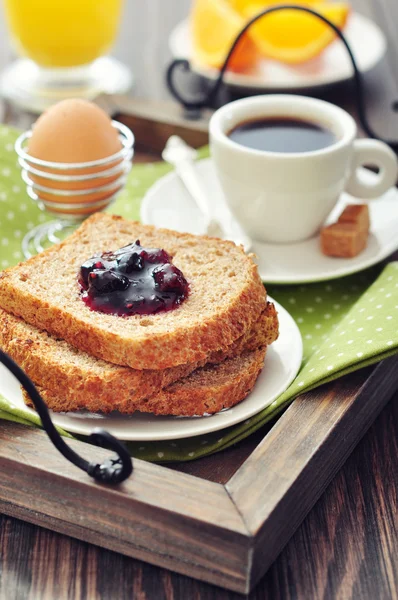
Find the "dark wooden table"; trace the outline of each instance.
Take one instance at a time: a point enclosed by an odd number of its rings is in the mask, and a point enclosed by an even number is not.
[[[359,445],[250,597],[258,599],[330,599],[381,600],[398,598],[398,393],[385,408]],[[105,599],[134,598],[138,600],[232,599],[240,596],[52,532],[0,515],[0,599]],[[126,1],[126,12],[119,41],[114,53],[132,67],[136,81],[134,94],[141,97],[166,98],[163,74],[168,61],[167,38],[173,26],[188,12],[189,0],[151,0],[143,2]],[[384,62],[366,76],[367,100],[371,122],[381,134],[398,139],[398,114],[391,109],[398,100],[398,5],[396,0],[356,0],[351,3],[362,13],[373,18],[384,30],[388,37],[389,51]],[[237,446],[220,454],[175,468],[215,481],[225,482],[249,454],[265,431],[261,431]],[[352,87],[348,84],[322,91],[322,96],[355,112],[351,104]],[[30,122],[32,117],[3,106],[3,119],[23,125]],[[0,18],[0,68],[7,63],[11,55]]]

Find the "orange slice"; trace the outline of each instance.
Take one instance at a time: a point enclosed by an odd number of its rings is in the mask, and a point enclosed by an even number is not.
[[[191,14],[191,30],[193,45],[193,62],[200,66],[221,67],[234,40],[247,19],[233,10],[227,0],[195,0]],[[260,54],[250,37],[244,36],[235,51],[229,64],[230,70],[241,71],[253,65]]]
[[[299,64],[318,56],[337,36],[328,25],[322,22],[314,16],[303,12],[288,9],[270,14],[265,16],[252,26],[248,33],[264,56],[283,62],[293,64]],[[349,5],[343,2],[316,4],[312,3],[310,7],[329,19],[333,24],[342,29],[346,23],[350,10]],[[247,3],[243,11],[247,20],[259,12],[259,3],[255,0],[255,3]]]
[[[251,10],[254,6],[257,12],[258,12],[274,5],[290,4],[305,5],[309,6],[320,3],[320,0],[295,0],[283,2],[282,0],[228,0],[229,5],[236,11],[243,16],[247,17],[247,10],[249,6]]]

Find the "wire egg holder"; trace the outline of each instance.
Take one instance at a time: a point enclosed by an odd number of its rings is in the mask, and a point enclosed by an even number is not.
[[[41,210],[58,216],[57,220],[44,223],[32,228],[22,239],[22,253],[28,258],[44,249],[47,245],[59,242],[61,232],[66,233],[92,214],[111,205],[126,183],[128,174],[131,170],[134,151],[134,136],[130,129],[116,121],[112,121],[112,125],[118,132],[122,146],[121,150],[107,157],[92,161],[75,163],[65,163],[42,160],[29,155],[26,149],[27,143],[32,134],[32,129],[20,135],[16,141],[15,148],[22,171],[22,175],[29,197],[38,205]],[[74,184],[79,189],[61,189],[50,185]],[[79,197],[95,195],[93,199],[78,202]],[[95,172],[77,173],[75,172],[94,168]],[[96,181],[115,178],[96,186]],[[92,187],[84,187],[84,182],[92,183]],[[40,178],[38,182],[35,178]]]

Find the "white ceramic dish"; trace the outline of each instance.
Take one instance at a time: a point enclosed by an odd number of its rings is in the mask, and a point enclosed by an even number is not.
[[[212,416],[187,418],[173,417],[163,417],[139,413],[129,416],[114,414],[107,416],[89,413],[76,413],[52,414],[54,423],[72,433],[89,435],[95,427],[102,427],[120,439],[128,441],[148,441],[176,439],[195,436],[220,430],[248,419],[276,400],[287,388],[296,376],[302,362],[302,340],[297,326],[287,311],[275,302],[279,314],[280,328],[280,336],[267,353],[263,370],[252,392],[246,399],[236,406]],[[26,409],[18,383],[4,367],[0,365],[1,394],[16,406]]]
[[[309,283],[337,278],[363,270],[381,261],[398,249],[398,189],[394,187],[378,199],[369,204],[372,227],[367,248],[357,257],[350,259],[341,259],[324,256],[320,251],[319,236],[302,242],[287,244],[270,244],[254,242],[252,250],[257,256],[260,275],[265,283],[286,284]],[[197,234],[204,233],[204,220],[176,174],[172,172],[157,181],[148,191],[141,205],[141,218],[144,223]],[[230,239],[234,239],[234,227],[226,216],[226,206],[224,197],[211,158],[197,162],[198,175],[215,217],[221,221]],[[329,221],[335,220],[345,204],[353,200],[348,194],[343,193],[339,202],[329,217]],[[361,174],[362,178],[371,180],[374,174],[364,168]]]
[[[352,77],[352,67],[347,52],[340,41],[334,41],[319,58],[299,66],[289,66],[275,61],[267,60],[259,61],[251,72],[241,73],[228,72],[225,76],[225,82],[230,86],[243,89],[262,90],[300,90],[329,85],[347,80]],[[363,72],[370,70],[379,62],[386,52],[386,40],[383,33],[374,22],[357,13],[353,13],[350,17],[344,32],[356,58],[359,69]],[[188,20],[184,20],[177,25],[169,39],[169,47],[174,58],[185,58],[190,60],[192,56],[192,50]],[[211,68],[199,68],[192,64],[195,72],[209,79],[217,79],[218,71]]]

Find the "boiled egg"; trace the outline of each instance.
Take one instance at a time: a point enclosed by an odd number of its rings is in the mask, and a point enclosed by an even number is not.
[[[122,148],[118,133],[107,114],[95,104],[81,99],[68,99],[54,105],[41,115],[34,125],[28,144],[27,153],[34,158],[57,163],[83,163],[109,157],[119,152]],[[35,190],[41,200],[59,203],[59,207],[51,207],[51,211],[69,214],[89,214],[103,208],[107,203],[93,208],[90,203],[106,199],[116,192],[119,186],[106,191],[101,190],[78,195],[58,195],[57,190],[87,190],[111,183],[119,178],[122,173],[122,158],[100,166],[68,169],[30,165],[43,172],[41,176],[30,174],[31,179],[36,183],[54,190],[54,192]],[[96,178],[84,180],[56,181],[46,177],[44,173],[73,176],[88,174],[97,174]],[[101,176],[101,172],[109,169],[120,164],[118,172],[108,176]],[[82,208],[70,209],[62,208],[61,203],[88,205]]]

